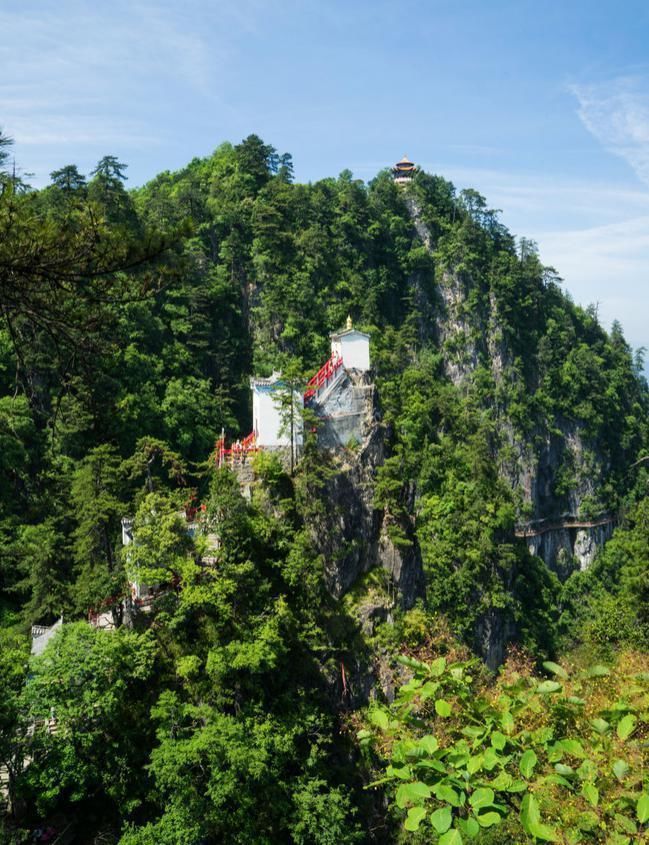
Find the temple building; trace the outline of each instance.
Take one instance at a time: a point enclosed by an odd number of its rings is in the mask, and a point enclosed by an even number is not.
[[[252,400],[254,445],[258,448],[276,448],[289,447],[291,443],[291,416],[293,421],[293,447],[302,445],[302,411],[304,407],[304,400],[301,392],[293,390],[293,414],[288,399],[289,391],[279,372],[274,372],[270,378],[250,378]]]
[[[226,445],[225,431],[217,442],[215,448],[215,459],[218,466],[226,464],[242,466],[257,452],[263,449],[288,451],[295,460],[300,453],[304,438],[302,410],[308,406],[314,414],[330,422],[338,416],[355,416],[349,409],[341,407],[355,393],[351,382],[359,379],[367,381],[367,374],[371,367],[369,346],[370,336],[353,327],[352,320],[348,316],[344,330],[330,334],[330,357],[307,383],[304,393],[292,389],[292,408],[289,396],[291,391],[279,372],[275,372],[268,378],[250,378],[253,431],[246,437]],[[337,398],[335,404],[342,404],[338,411],[330,407],[334,393]],[[330,449],[332,439],[326,436],[323,440]],[[337,441],[337,445],[345,445],[345,441]]]
[[[369,335],[353,328],[351,317],[348,317],[345,330],[338,333],[330,334],[332,358],[337,356],[341,358],[343,366],[347,369],[356,369],[366,373],[370,368]]]
[[[395,183],[400,184],[408,184],[411,180],[417,171],[416,165],[405,156],[393,166],[392,170]]]

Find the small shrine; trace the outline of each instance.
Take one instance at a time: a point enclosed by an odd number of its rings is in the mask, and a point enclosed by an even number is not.
[[[394,181],[398,184],[407,184],[410,182],[417,171],[416,165],[405,156],[401,160],[394,165],[392,169]]]
[[[292,408],[290,398],[291,390],[279,372],[275,370],[269,378],[250,378],[253,431],[246,437],[226,444],[225,431],[216,443],[214,457],[217,466],[230,465],[243,467],[260,450],[290,450],[292,455],[297,456],[303,444],[303,410],[307,406],[316,412],[345,374],[351,371],[361,374],[370,370],[369,335],[353,327],[351,316],[348,316],[344,330],[330,334],[331,356],[307,383],[304,392],[292,389]]]
[[[332,358],[339,357],[342,361],[342,365],[347,369],[356,369],[364,372],[370,370],[369,335],[354,328],[352,322],[351,316],[348,316],[345,329],[341,332],[330,334]]]

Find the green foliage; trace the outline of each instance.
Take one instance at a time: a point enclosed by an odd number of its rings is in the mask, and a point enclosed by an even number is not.
[[[649,677],[637,669],[643,658],[626,654],[611,671],[602,667],[571,671],[553,662],[547,668],[561,681],[543,680],[507,665],[495,688],[483,688],[474,674],[475,661],[449,663],[442,657],[429,664],[410,657],[401,660],[413,672],[410,680],[401,686],[390,708],[369,710],[368,723],[373,729],[359,732],[360,744],[382,764],[383,775],[378,783],[385,784],[407,832],[424,831],[438,842],[484,841],[481,831],[502,825],[510,831],[508,841],[522,841],[523,832],[534,842],[610,842],[631,833],[643,842],[649,817],[649,794],[644,773],[645,757],[643,739],[648,723]]]
[[[27,723],[34,727],[24,737],[25,754],[30,760],[19,787],[25,797],[43,812],[69,802],[106,801],[114,814],[134,811],[146,793],[146,783],[142,769],[150,742],[147,718],[155,688],[152,684],[156,648],[152,636],[122,629],[112,633],[94,630],[85,623],[64,625],[41,656],[32,660],[29,679],[24,688],[21,703]]]
[[[134,519],[133,531],[138,541],[124,548],[123,553],[124,565],[130,580],[149,585],[169,584],[182,576],[188,563],[188,553],[193,544],[187,532],[185,519],[178,496],[150,492],[143,500]]]
[[[25,716],[22,705],[21,696],[27,675],[29,650],[27,638],[14,631],[0,628],[0,684],[3,692],[0,698],[0,764],[5,768],[7,796],[11,805],[15,803],[16,795],[16,782],[23,768],[25,751],[20,739],[21,733],[25,728]]]
[[[421,648],[445,616],[455,633],[496,667],[506,639],[519,639],[540,659],[554,656],[559,641],[646,646],[646,493],[647,389],[618,325],[607,336],[592,311],[571,304],[529,240],[516,242],[481,195],[420,171],[405,195],[385,170],[367,186],[347,172],[309,185],[293,184],[291,159],[253,135],[129,192],[125,164],[107,154],[86,179],[72,164],[53,172],[48,188],[32,192],[5,172],[8,138],[0,134],[0,673],[7,692],[0,713],[0,744],[13,792],[31,807],[76,814],[92,832],[101,817],[127,844],[229,842],[353,843],[390,835],[376,806],[362,796],[360,771],[338,717],[361,700],[372,660],[401,648]],[[394,711],[375,706],[369,719],[390,739],[396,804],[408,834],[454,844],[475,837],[490,843],[547,837],[556,826],[545,788],[569,794],[567,828],[596,842],[593,814],[622,840],[646,823],[647,803],[637,778],[637,747],[647,723],[635,692],[593,705],[588,737],[561,664],[545,662],[551,677],[502,690],[503,701],[472,687],[473,666],[411,664],[416,680],[402,689]],[[243,498],[236,475],[214,470],[209,455],[223,428],[236,437],[250,432],[248,378],[282,367],[288,389],[281,398],[287,431],[296,423],[291,395],[329,354],[328,336],[349,315],[370,334],[388,453],[370,492],[394,546],[423,560],[427,594],[407,613],[395,607],[373,637],[360,636],[348,604],[333,601],[324,584],[338,552],[316,548],[314,532],[335,526],[342,506],[325,495],[341,465],[318,451],[311,416],[299,465],[290,474],[269,454],[256,457],[250,501]],[[560,596],[559,580],[513,536],[516,523],[529,516],[518,486],[523,458],[541,463],[552,453],[543,507],[563,514],[577,484],[593,492],[581,500],[582,517],[630,505],[627,521],[590,573],[572,577]],[[64,612],[64,631],[27,670],[20,624],[49,623]],[[133,613],[134,631],[125,631],[120,606],[130,579],[156,591],[150,614]],[[112,607],[117,631],[106,634],[72,622],[95,608]],[[572,742],[599,742],[590,778]],[[134,518],[135,542],[119,551],[120,518]],[[405,713],[427,690],[422,718],[436,727],[426,731]],[[611,676],[600,668],[578,684],[609,684]],[[425,245],[412,220],[413,207],[431,235]],[[361,444],[350,444],[345,460],[364,461]],[[549,721],[552,738],[529,721]],[[383,577],[367,575],[379,592]]]
[[[596,653],[610,655],[613,647],[626,646],[644,649],[649,648],[649,616],[647,612],[649,597],[649,498],[645,498],[632,507],[621,526],[616,529],[612,538],[587,572],[575,574],[566,584],[563,590],[563,630],[566,643],[583,642]]]

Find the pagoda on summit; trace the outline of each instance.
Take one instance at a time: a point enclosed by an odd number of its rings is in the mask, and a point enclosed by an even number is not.
[[[416,165],[405,156],[400,161],[396,163],[392,169],[395,183],[400,184],[406,184],[410,182],[417,170]]]

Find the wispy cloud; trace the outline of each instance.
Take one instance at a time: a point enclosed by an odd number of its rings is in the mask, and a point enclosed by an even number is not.
[[[30,10],[0,10],[0,65],[4,69],[0,81],[0,126],[15,139],[17,156],[37,172],[34,184],[43,184],[49,171],[67,160],[93,160],[109,151],[125,156],[169,140],[180,117],[178,101],[191,96],[212,106],[218,99],[218,90],[212,83],[226,57],[225,48],[211,42],[192,14],[185,14],[175,3],[117,0],[111,4],[88,4],[79,0],[41,0]],[[169,99],[176,101],[172,110]]]
[[[618,78],[604,83],[586,85],[574,84],[569,87],[578,102],[578,114],[583,124],[600,143],[610,151],[626,160],[642,181],[649,185],[649,81],[647,77],[630,76]]]
[[[607,327],[616,319],[622,322],[627,338],[634,347],[649,346],[649,335],[647,331],[646,304],[649,294],[649,214],[614,224],[583,229],[547,232],[538,236],[543,260],[556,267],[566,281],[567,288],[580,303],[598,303],[600,317]]]

